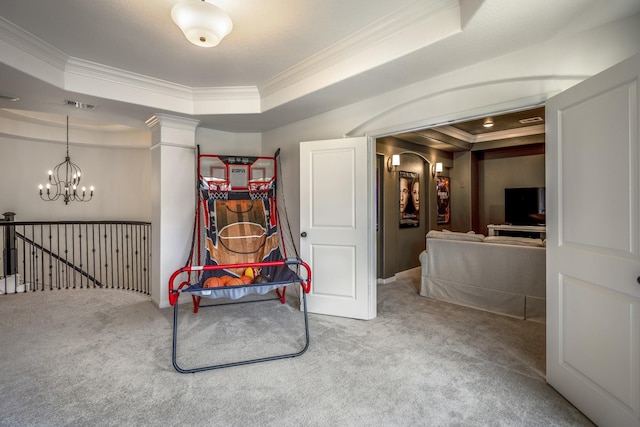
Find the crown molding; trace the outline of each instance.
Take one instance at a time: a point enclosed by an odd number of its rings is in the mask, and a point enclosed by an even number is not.
[[[474,135],[470,134],[452,126],[448,125],[446,126],[438,127],[438,131],[446,135],[459,140],[469,143],[473,142]]]
[[[69,77],[78,76],[78,77],[109,82],[129,87],[133,87],[148,92],[160,93],[169,96],[188,100],[192,100],[192,89],[189,87],[162,80],[93,62],[71,57],[69,57],[66,64],[65,71]]]
[[[260,112],[260,95],[257,86],[235,87],[191,87],[93,62],[68,56],[63,52],[0,16],[0,40],[14,50],[7,57],[9,65],[27,74],[41,78],[40,65],[47,64],[61,72],[61,79],[47,80],[47,82],[65,90],[76,91],[81,89],[84,94],[129,102],[145,103],[145,94],[164,99],[168,110],[172,105],[181,113],[193,114],[195,110],[203,113],[220,113],[224,106],[235,110],[234,113],[251,113]],[[19,55],[13,63],[9,60],[13,53]],[[28,61],[21,60],[24,56],[29,57]]]
[[[474,143],[479,143],[500,140],[523,137],[542,134],[545,134],[545,124],[537,124],[539,125],[527,126],[519,128],[476,135],[474,139]]]
[[[115,83],[120,85],[137,88],[147,92],[153,92],[190,101],[231,101],[238,100],[245,101],[250,100],[259,101],[259,93],[257,87],[253,86],[213,87],[198,87],[194,88],[112,67],[76,58],[69,58],[65,70],[68,74]]]
[[[231,86],[229,87],[201,87],[192,89],[192,98],[195,102],[202,101],[209,101],[213,99],[225,101],[226,100],[230,101],[234,100],[249,101],[253,101],[260,102],[260,94],[256,86]]]
[[[157,113],[146,121],[147,126],[151,129],[154,129],[158,127],[166,127],[194,132],[197,127],[199,123],[199,120],[159,113]]]
[[[299,63],[259,85],[259,90],[263,97],[273,95],[302,80],[308,79],[327,69],[351,58],[355,55],[379,45],[400,33],[406,32],[408,27],[423,25],[427,28],[433,27],[434,20],[446,13],[457,9],[457,21],[458,31],[461,27],[460,10],[460,0],[440,0],[427,3],[418,1],[365,27],[361,30]],[[397,57],[396,50],[385,47],[376,52],[379,65]],[[429,45],[434,42],[434,37],[424,37],[419,47],[415,47],[412,50]],[[398,39],[397,44],[399,50],[404,51],[406,44],[404,40]]]
[[[63,72],[68,57],[64,52],[52,46],[2,17],[0,17],[0,39],[15,48]]]
[[[537,125],[529,126],[519,128],[501,131],[491,132],[475,135],[470,134],[454,127],[449,125],[447,126],[438,127],[438,131],[453,138],[472,144],[522,137],[541,134],[545,134],[545,125],[541,124]]]
[[[417,1],[406,7],[379,20],[258,86],[234,87],[191,87],[70,56],[5,19],[0,17],[0,46],[3,41],[15,50],[8,52],[16,59],[10,65],[32,76],[37,76],[62,89],[118,101],[148,105],[151,101],[159,108],[183,114],[229,114],[260,113],[412,52],[443,38],[461,31],[460,0],[437,0],[429,2]],[[53,80],[38,69],[42,62],[51,65],[62,72]],[[31,59],[23,62],[24,55]]]

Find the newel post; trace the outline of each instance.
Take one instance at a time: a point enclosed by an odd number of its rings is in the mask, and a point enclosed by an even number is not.
[[[17,254],[15,234],[15,226],[6,226],[5,228],[4,237],[3,262],[3,270],[5,276],[10,276],[16,274],[17,270]],[[5,212],[2,221],[9,222],[14,222],[15,212]]]

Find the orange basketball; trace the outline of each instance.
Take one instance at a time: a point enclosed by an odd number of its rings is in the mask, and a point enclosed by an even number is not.
[[[230,278],[232,279],[228,280],[225,286],[235,286],[244,285],[245,283],[239,278]]]
[[[209,277],[211,278],[206,279],[204,283],[203,284],[203,288],[210,288],[223,286],[223,284],[220,279],[221,278],[215,277]]]

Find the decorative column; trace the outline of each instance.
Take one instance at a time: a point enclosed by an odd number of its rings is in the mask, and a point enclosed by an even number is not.
[[[184,265],[190,250],[195,208],[195,185],[196,154],[195,131],[200,121],[161,114],[157,114],[148,120],[147,124],[152,132],[152,195],[152,251],[151,274],[151,299],[162,308],[169,306],[168,295],[168,280],[174,271]]]

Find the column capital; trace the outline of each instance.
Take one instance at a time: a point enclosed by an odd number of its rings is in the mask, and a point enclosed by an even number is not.
[[[157,113],[145,122],[152,132],[152,149],[161,146],[195,147],[195,132],[200,120]]]
[[[160,113],[157,113],[152,116],[145,122],[148,127],[152,130],[157,127],[167,127],[191,131],[195,131],[200,122],[199,120],[192,119],[183,117],[164,114]]]

